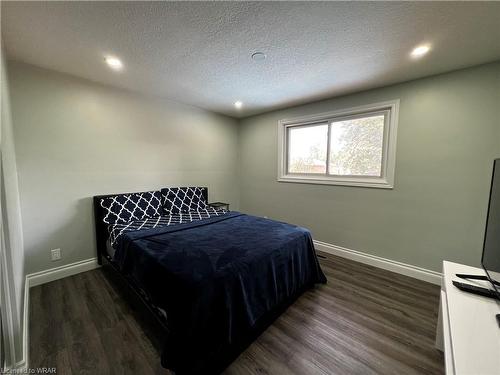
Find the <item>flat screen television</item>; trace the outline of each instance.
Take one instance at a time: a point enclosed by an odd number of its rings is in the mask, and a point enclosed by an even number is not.
[[[491,283],[496,292],[497,298],[500,298],[500,159],[496,159],[494,162],[492,179],[490,193],[488,209],[486,226],[481,263],[486,273],[488,279]]]

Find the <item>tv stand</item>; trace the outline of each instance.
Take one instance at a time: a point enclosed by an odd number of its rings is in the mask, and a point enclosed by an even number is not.
[[[436,340],[436,347],[444,351],[446,374],[498,374],[500,370],[500,331],[496,316],[500,313],[500,300],[472,294],[459,289],[453,285],[453,281],[460,281],[455,274],[478,276],[485,276],[484,270],[455,263],[443,261],[443,276],[441,290],[441,297]],[[481,278],[468,278],[468,283],[478,287],[491,288],[491,284]]]

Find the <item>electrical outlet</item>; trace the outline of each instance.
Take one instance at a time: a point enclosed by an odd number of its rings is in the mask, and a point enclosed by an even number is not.
[[[51,250],[51,260],[53,261],[60,260],[61,258],[61,249],[57,248],[59,249],[55,249]]]

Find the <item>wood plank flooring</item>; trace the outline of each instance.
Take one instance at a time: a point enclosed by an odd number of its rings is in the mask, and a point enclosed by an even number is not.
[[[319,260],[329,282],[305,293],[224,371],[226,375],[261,374],[443,374],[444,370],[442,354],[434,348],[434,342],[439,300],[439,287],[400,275],[327,254],[320,254],[327,258]],[[128,304],[121,292],[101,268],[32,288],[30,293],[30,367],[57,367],[57,374],[170,374],[160,366],[159,354],[161,338],[156,336],[154,327]]]

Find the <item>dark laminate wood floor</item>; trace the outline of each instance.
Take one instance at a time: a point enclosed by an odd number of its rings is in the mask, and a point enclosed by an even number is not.
[[[348,260],[324,254],[328,259],[321,259],[321,264],[329,280],[328,284],[307,292],[279,318],[226,370],[224,374],[399,374],[440,374],[444,372],[442,354],[434,348],[434,342],[439,300],[439,287]],[[154,336],[154,328],[129,305],[101,268],[33,288],[30,293],[30,367],[57,367],[58,374],[169,374],[159,364],[159,338]]]

